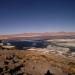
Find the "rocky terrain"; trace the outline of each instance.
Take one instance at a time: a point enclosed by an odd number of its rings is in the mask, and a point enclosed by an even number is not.
[[[30,47],[32,48],[27,48],[24,50],[19,50],[15,48],[17,47],[13,46],[9,46],[11,45],[5,46],[7,45],[0,46],[1,47],[0,52],[0,75],[75,75],[75,32],[59,32],[53,33],[55,32],[50,33],[46,32],[48,33],[29,33],[8,35],[0,35],[0,40],[11,40],[9,39],[19,40],[34,39],[34,40],[37,39],[48,39],[46,40],[50,43],[49,44],[46,48],[38,48]]]
[[[66,56],[60,55],[57,53],[51,53],[49,50],[45,49],[37,48],[39,49],[35,49],[31,48],[33,49],[29,49],[25,51],[23,50],[0,50],[0,75],[75,75],[75,59],[70,57],[69,58]]]

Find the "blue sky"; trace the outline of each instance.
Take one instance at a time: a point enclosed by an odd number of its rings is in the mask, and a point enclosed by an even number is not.
[[[33,32],[52,32],[67,31],[75,32],[75,0],[0,0],[0,34],[13,34],[18,33]]]

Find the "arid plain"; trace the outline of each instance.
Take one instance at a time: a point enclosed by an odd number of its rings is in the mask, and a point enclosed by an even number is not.
[[[21,40],[19,41],[28,40],[45,40],[49,43],[48,44],[46,47],[42,48],[30,47],[24,50],[25,49],[21,50],[16,49],[15,45],[13,49],[12,50],[12,46],[4,45],[0,45],[0,75],[75,75],[75,32],[47,32],[43,33],[27,33],[21,34],[5,35],[0,35],[0,40],[6,41],[7,40]]]

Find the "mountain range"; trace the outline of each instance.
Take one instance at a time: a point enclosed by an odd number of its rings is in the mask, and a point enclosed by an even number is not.
[[[1,39],[11,39],[20,40],[33,39],[68,39],[66,38],[70,39],[68,38],[73,39],[75,38],[75,32],[45,32],[41,33],[29,32],[31,33],[27,33],[17,34],[10,34],[2,35],[1,33],[0,38]]]

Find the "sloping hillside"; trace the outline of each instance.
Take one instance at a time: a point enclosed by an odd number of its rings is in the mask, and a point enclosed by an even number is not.
[[[32,50],[23,51],[22,49],[22,51],[14,50],[15,51],[11,50],[3,50],[5,51],[0,50],[0,75],[75,75],[75,61],[70,59],[66,57],[61,56],[57,54],[47,53],[44,51],[43,53],[40,49],[40,51]]]

